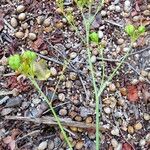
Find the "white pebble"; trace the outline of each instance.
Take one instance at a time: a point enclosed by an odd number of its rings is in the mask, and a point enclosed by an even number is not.
[[[99,29],[98,34],[99,38],[102,39],[104,35],[102,31],[100,30]]]
[[[24,13],[22,13],[18,15],[18,19],[21,21],[25,20],[26,16],[26,14]]]
[[[52,76],[56,76],[57,74],[57,70],[53,67],[51,67],[50,70]]]
[[[21,5],[19,5],[16,9],[18,13],[20,13],[24,11],[25,10],[25,6]]]
[[[104,10],[101,11],[101,16],[103,17],[107,15],[107,12]]]
[[[47,141],[44,141],[40,143],[38,147],[38,150],[45,150],[46,149],[48,144]]]
[[[15,36],[20,39],[24,37],[24,33],[20,31],[19,31],[15,33]]]
[[[119,136],[119,129],[116,127],[115,127],[111,130],[111,134],[114,135]]]
[[[120,142],[117,147],[113,149],[116,150],[122,150],[122,144]]]
[[[108,107],[104,107],[104,111],[106,114],[110,114],[111,113],[111,109]]]
[[[139,81],[138,79],[133,79],[131,82],[132,85],[137,85]]]
[[[65,101],[65,94],[63,93],[59,93],[58,95],[58,99],[61,101]]]
[[[28,37],[29,37],[30,40],[35,40],[36,38],[36,34],[34,33],[29,33]]]
[[[116,139],[112,139],[111,142],[112,145],[115,149],[118,145],[118,143]]]
[[[116,5],[118,6],[115,6],[115,11],[117,12],[121,12],[121,10],[120,6]]]
[[[94,54],[91,58],[91,62],[94,63],[96,62],[96,56]]]
[[[150,120],[150,115],[148,113],[144,113],[144,116],[143,116],[146,121]]]
[[[108,10],[113,11],[115,10],[115,5],[110,5],[108,8]]]
[[[50,26],[50,22],[51,22],[50,18],[46,18],[48,19],[45,19],[43,23],[45,27],[46,27]]]
[[[141,139],[139,143],[140,146],[144,146],[146,143],[145,139]]]
[[[124,7],[130,7],[131,6],[131,2],[128,0],[126,0],[124,3]]]
[[[77,53],[75,52],[71,52],[70,54],[70,58],[73,59],[76,57],[77,57]]]
[[[13,28],[14,26],[14,28],[17,27],[18,23],[16,18],[11,18],[10,22]]]

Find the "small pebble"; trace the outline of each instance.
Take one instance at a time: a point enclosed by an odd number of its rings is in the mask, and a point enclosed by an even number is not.
[[[44,141],[40,143],[38,147],[38,150],[45,150],[46,149],[48,144],[47,141]]]
[[[20,39],[22,39],[24,37],[24,33],[20,31],[19,31],[15,33],[15,36]]]
[[[36,105],[39,104],[41,101],[41,99],[39,98],[35,98],[31,101]]]
[[[101,11],[101,16],[104,17],[107,15],[107,12],[104,10]]]
[[[115,6],[115,11],[117,12],[121,12],[121,10],[120,6],[116,5],[118,6]]]
[[[26,14],[24,13],[22,13],[18,15],[18,19],[21,21],[25,20],[26,18]]]
[[[146,140],[145,139],[141,139],[139,143],[140,146],[144,146],[146,144]]]
[[[144,115],[143,116],[146,121],[149,121],[150,119],[150,115],[148,113],[144,113]]]
[[[52,76],[56,76],[57,74],[57,69],[56,71],[55,67],[51,67],[50,70]]]
[[[120,45],[124,43],[124,39],[120,38],[121,39],[118,39],[117,43]]]
[[[135,16],[131,19],[135,22],[139,21],[140,17],[141,16]]]
[[[113,149],[116,150],[122,150],[122,143],[119,143],[117,147]]]
[[[45,19],[43,23],[45,27],[51,26],[50,25],[51,20],[52,19],[49,18]]]
[[[94,54],[91,58],[91,62],[94,63],[96,62],[96,56]]]
[[[72,82],[70,81],[66,81],[66,86],[67,88],[71,88],[72,86]]]
[[[75,147],[77,150],[81,150],[82,149],[84,145],[83,141],[78,141],[75,146]]]
[[[115,10],[115,5],[110,5],[108,8],[108,10],[113,11]]]
[[[112,145],[115,149],[118,145],[118,143],[116,139],[112,139],[111,142]]]
[[[102,31],[100,30],[99,29],[98,34],[99,38],[102,39],[104,35]]]
[[[0,113],[2,117],[3,116],[10,114],[13,110],[12,108],[5,108],[3,109],[2,109]]]
[[[28,29],[29,27],[28,23],[26,22],[22,24],[21,23],[21,27],[24,29]]]
[[[51,140],[49,141],[48,142],[48,150],[53,150],[55,146],[53,141]]]
[[[137,85],[139,81],[138,79],[133,79],[131,82],[132,85]]]
[[[142,69],[141,74],[143,77],[147,77],[148,73],[147,71],[143,70]]]
[[[67,110],[63,108],[64,109],[60,109],[59,114],[60,116],[64,116],[67,115]]]
[[[124,3],[125,8],[126,7],[130,7],[131,6],[131,2],[128,0],[126,0]]]
[[[119,89],[121,94],[123,95],[121,96],[126,96],[127,94],[127,89],[124,87],[123,87]]]
[[[18,13],[24,12],[25,8],[25,6],[21,5],[19,5],[16,9]]]
[[[18,25],[17,19],[15,18],[11,18],[10,23],[12,26],[12,27],[16,28]]]
[[[71,80],[76,80],[77,76],[78,75],[74,72],[70,72],[70,75],[69,76]]]
[[[114,135],[119,136],[119,129],[116,127],[115,127],[111,130],[111,134]]]
[[[78,128],[76,127],[70,127],[70,128],[73,132],[77,132],[78,130]]]
[[[109,83],[109,89],[111,92],[115,92],[116,91],[116,87],[115,84],[111,83],[110,85]]]
[[[139,81],[144,82],[145,80],[145,79],[141,74],[139,77]]]
[[[29,33],[29,36],[28,34],[29,39],[33,41],[33,40],[37,40],[35,39],[37,38],[35,33]]]
[[[59,92],[58,97],[59,100],[64,102],[65,100],[65,94],[64,93],[60,93]]]
[[[124,47],[123,50],[124,52],[128,52],[130,49],[128,47]]]
[[[111,109],[108,107],[104,107],[104,111],[106,114],[110,114],[111,113]]]
[[[141,123],[140,122],[134,125],[135,130],[139,130],[143,128],[141,127],[143,127]]]
[[[150,16],[150,10],[146,10],[142,13],[146,16]]]
[[[85,121],[86,123],[87,124],[92,123],[93,119],[90,115],[89,117],[87,117]]]
[[[134,128],[132,126],[128,126],[128,133],[133,134],[134,132]]]
[[[123,106],[124,106],[125,102],[125,100],[123,99],[119,99],[118,101],[118,105]]]
[[[44,19],[44,17],[42,16],[38,16],[36,19],[38,24],[41,25],[43,23]]]
[[[70,58],[73,59],[77,57],[77,53],[75,52],[71,52],[70,54]]]

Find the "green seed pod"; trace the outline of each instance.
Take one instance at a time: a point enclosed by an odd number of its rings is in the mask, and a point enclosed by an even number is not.
[[[36,53],[28,50],[26,51],[22,54],[22,59],[30,62],[35,60],[37,57]]]
[[[20,67],[21,61],[20,56],[17,54],[14,55],[9,57],[8,63],[9,61],[9,65],[12,69],[16,70]]]
[[[129,36],[130,34],[130,36],[134,34],[135,28],[133,25],[129,24],[130,25],[126,25],[125,27],[125,31]]]
[[[146,29],[145,30],[145,26],[142,26],[142,25],[138,27],[138,32],[140,33],[144,33]]]

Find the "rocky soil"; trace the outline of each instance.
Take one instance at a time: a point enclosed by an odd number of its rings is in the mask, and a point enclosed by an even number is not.
[[[10,69],[7,62],[9,56],[27,50],[31,50],[37,53],[38,57],[45,59],[51,72],[50,78],[46,81],[37,81],[42,90],[52,102],[54,108],[62,123],[75,150],[95,150],[95,101],[89,68],[87,58],[86,48],[72,27],[68,24],[66,19],[56,5],[55,1],[49,0],[1,0],[0,3],[0,150],[69,150],[59,129],[47,105],[30,82],[25,76],[17,74]],[[102,9],[97,15],[91,26],[91,31],[97,31],[102,44],[105,45],[104,55],[105,67],[105,77],[109,76],[113,69],[125,54],[129,47],[130,40],[124,31],[124,27],[128,22],[138,26],[142,24],[146,27],[146,33],[133,44],[132,51],[116,75],[104,91],[101,97],[100,102],[101,120],[100,124],[101,138],[101,150],[146,150],[150,149],[150,58],[150,0],[106,0]],[[76,24],[81,35],[85,36],[85,31],[81,14],[72,0],[64,0],[65,9],[71,10],[76,19]],[[92,55],[91,60],[94,66],[97,83],[101,83],[102,64],[102,60],[96,45],[92,43]],[[97,0],[93,6],[93,13],[97,5]],[[66,70],[62,71],[64,67],[64,65]]]

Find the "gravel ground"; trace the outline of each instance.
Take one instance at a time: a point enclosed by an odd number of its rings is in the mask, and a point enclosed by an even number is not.
[[[8,67],[7,60],[9,56],[16,53],[20,53],[25,50],[31,50],[37,53],[38,57],[45,59],[51,72],[51,76],[45,81],[38,81],[39,86],[49,99],[52,99],[53,106],[63,125],[75,150],[95,150],[95,103],[93,90],[86,52],[86,48],[72,27],[67,22],[56,5],[55,1],[45,0],[40,1],[36,0],[1,0],[0,5],[0,150],[69,150],[48,106],[30,82],[25,76],[17,74]],[[150,0],[106,0],[102,10],[96,16],[91,26],[91,31],[97,31],[101,42],[105,46],[104,50],[105,72],[105,77],[109,76],[113,69],[128,50],[130,41],[124,30],[124,26],[129,23],[138,26],[142,24],[146,27],[146,33],[133,44],[131,53],[113,79],[108,85],[104,91],[100,99],[100,103],[101,119],[100,123],[101,139],[101,150],[150,150],[150,113],[149,115],[150,107]],[[97,47],[98,46],[91,42],[92,52],[91,60],[94,67],[97,83],[101,83],[102,64],[102,60]],[[64,0],[65,8],[71,11],[75,17],[80,35],[85,35],[81,14],[72,0]],[[92,7],[93,13],[97,5],[97,0]],[[63,76],[61,75],[64,66],[66,66]],[[69,60],[69,63],[65,64],[65,60]]]

